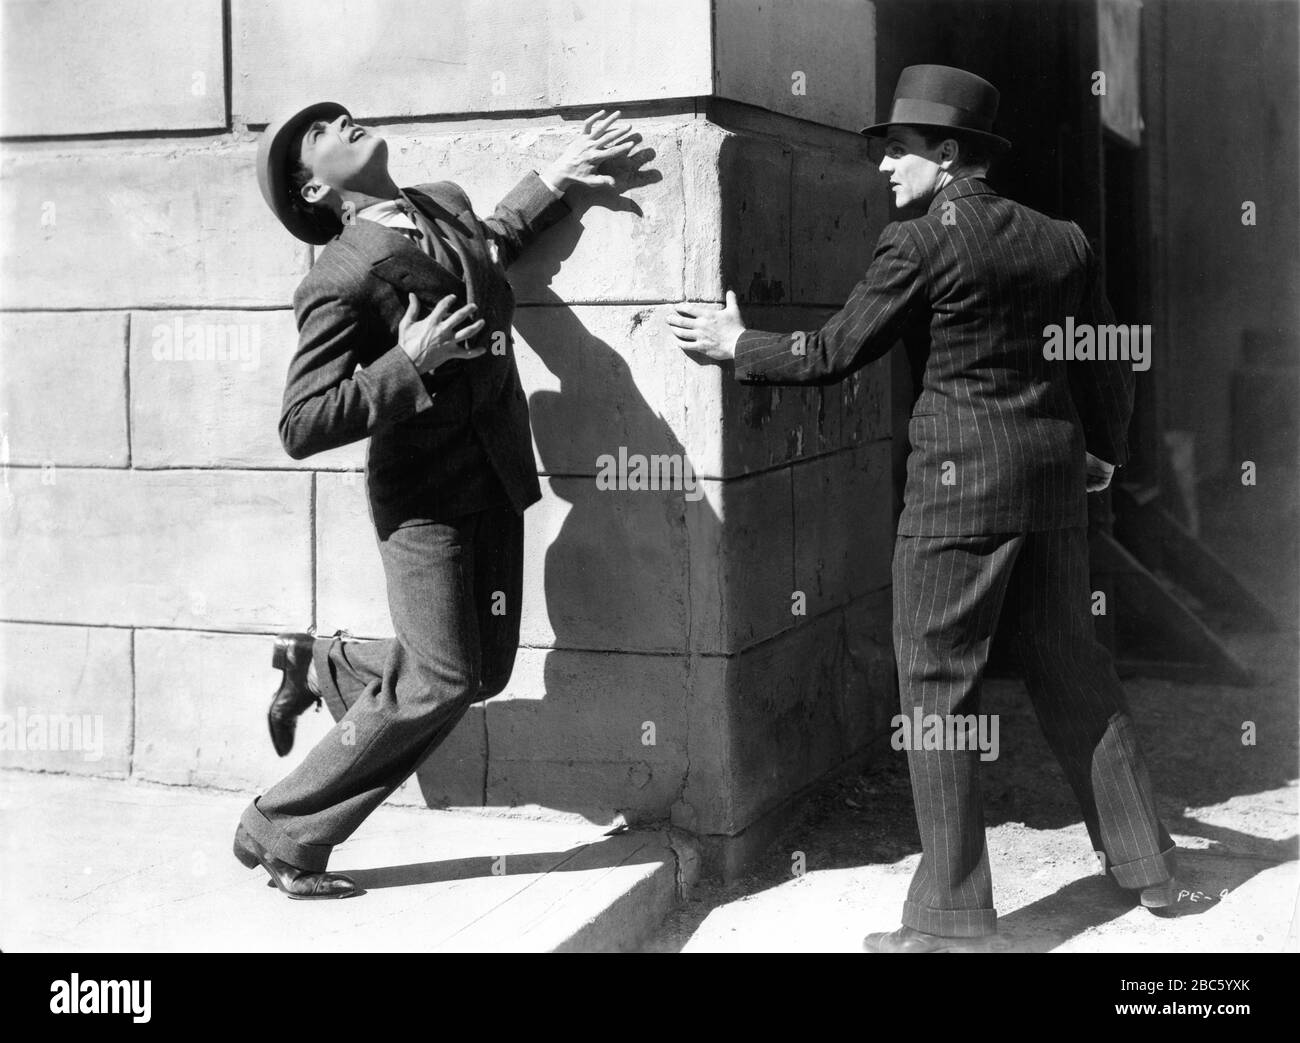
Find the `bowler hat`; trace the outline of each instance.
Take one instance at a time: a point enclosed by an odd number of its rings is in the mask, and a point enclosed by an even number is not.
[[[325,244],[339,232],[341,225],[337,220],[316,219],[297,208],[293,199],[294,188],[290,179],[290,163],[299,160],[297,155],[290,156],[290,150],[303,130],[317,119],[332,120],[342,115],[352,118],[344,106],[331,102],[319,102],[306,107],[267,127],[259,143],[257,162],[258,183],[263,197],[282,224],[298,239],[316,245]]]
[[[901,124],[929,128],[953,130],[978,137],[999,150],[1011,148],[1010,141],[992,132],[999,101],[999,92],[991,83],[972,73],[948,65],[909,65],[900,74],[888,120],[862,129],[861,134],[876,137],[883,136],[889,126]]]

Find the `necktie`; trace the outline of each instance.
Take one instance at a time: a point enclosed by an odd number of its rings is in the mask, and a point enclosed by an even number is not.
[[[418,230],[402,229],[424,253],[458,276],[463,278],[463,269],[458,257],[447,245],[437,231],[419,210],[402,197],[397,202],[398,208],[416,224]]]

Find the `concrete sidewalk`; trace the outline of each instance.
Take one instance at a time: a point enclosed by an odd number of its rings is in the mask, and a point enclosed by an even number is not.
[[[1125,953],[1274,953],[1297,950],[1296,899],[1300,884],[1300,864],[1293,861],[1280,864],[1200,849],[1179,851],[1180,877],[1187,892],[1173,917],[1157,916],[1134,904],[1131,898],[1097,873],[1094,859],[1073,828],[1041,834],[1011,823],[988,830],[988,845],[997,876],[1000,925],[1002,951]],[[811,872],[714,907],[673,950],[683,952],[860,952],[864,933],[895,928],[919,854],[897,862]],[[1027,851],[1040,855],[1039,865],[1024,876],[1009,879]],[[1174,835],[1181,846],[1196,838]]]
[[[1075,800],[1046,743],[1018,680],[988,680],[982,709],[1001,721],[1001,755],[982,770],[988,848],[1001,930],[1007,950],[1038,952],[1297,952],[1297,896],[1300,891],[1300,787],[1297,783],[1297,669],[1295,632],[1278,634],[1236,636],[1231,639],[1240,658],[1260,673],[1260,684],[1250,688],[1130,677],[1125,686],[1146,751],[1162,818],[1178,846],[1178,878],[1185,893],[1172,916],[1151,914],[1100,872]],[[905,756],[883,745],[870,767],[806,801],[804,820],[792,825],[747,877],[731,884],[702,883],[644,948],[662,952],[860,952],[863,934],[895,929],[920,850]]]
[[[804,812],[742,881],[694,883],[699,859],[691,847],[661,831],[631,831],[610,836],[584,820],[544,821],[492,812],[442,812],[384,804],[336,855],[331,867],[352,873],[369,893],[339,902],[291,902],[265,884],[265,873],[245,871],[229,853],[233,830],[247,794],[0,770],[0,947],[6,951],[463,951],[858,952],[863,933],[894,928],[919,853],[906,760],[884,747],[868,769],[807,799]],[[1017,681],[990,680],[983,709],[1001,720],[1001,754],[983,773],[988,843],[1001,928],[1011,950],[1040,952],[1296,952],[1300,841],[1294,635],[1239,638],[1241,656],[1264,675],[1252,689],[1131,678],[1125,687],[1147,750],[1162,817],[1179,847],[1179,876],[1186,893],[1173,916],[1154,916],[1099,874],[1078,809]]]
[[[296,952],[603,951],[633,948],[657,927],[678,897],[679,861],[688,879],[696,860],[662,833],[636,830],[610,836],[590,824],[531,820],[497,815],[382,806],[334,857],[330,868],[351,873],[368,891],[352,900],[293,902],[268,885],[265,872],[245,870],[229,852],[234,829],[248,796],[192,789],[3,770],[0,782],[0,948],[6,952],[275,951]]]

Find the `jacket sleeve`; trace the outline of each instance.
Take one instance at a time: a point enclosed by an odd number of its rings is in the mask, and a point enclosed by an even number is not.
[[[375,357],[372,328],[368,328],[354,304],[321,286],[308,287],[305,282],[295,294],[294,305],[300,340],[288,372],[279,427],[282,444],[290,457],[298,459],[363,439],[376,430],[431,408],[432,399],[412,361],[397,343]]]
[[[1067,362],[1070,391],[1084,432],[1086,451],[1104,461],[1121,467],[1128,461],[1127,433],[1133,410],[1136,379],[1131,360],[1072,360]],[[1106,295],[1101,267],[1085,236],[1076,226],[1085,254],[1085,284],[1075,325],[1090,324],[1095,330],[1100,326],[1114,324],[1115,318]]]
[[[894,221],[883,230],[869,268],[843,307],[817,331],[780,334],[748,329],[736,341],[735,376],[741,383],[798,385],[835,383],[889,352],[913,313],[927,302],[924,261],[902,224]]]

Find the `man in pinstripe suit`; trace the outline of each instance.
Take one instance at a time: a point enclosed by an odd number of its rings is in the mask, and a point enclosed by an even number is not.
[[[991,132],[998,99],[995,87],[971,73],[941,66],[912,66],[902,72],[889,121],[863,130],[884,143],[880,171],[889,175],[896,205],[927,204],[925,216],[885,227],[869,268],[844,307],[816,332],[780,334],[745,329],[732,292],[723,309],[683,304],[670,323],[684,350],[712,362],[734,361],[736,379],[747,384],[831,384],[884,355],[901,337],[920,385],[908,429],[911,449],[893,562],[894,635],[903,713],[945,720],[979,714],[982,675],[1006,594],[1014,590],[1016,636],[1029,693],[1044,731],[1081,805],[1090,837],[1116,882],[1153,909],[1174,902],[1173,844],[1161,823],[1120,683],[1107,650],[1095,638],[1090,608],[1086,492],[1103,489],[1127,458],[1126,432],[1133,403],[1134,374],[1129,360],[1052,361],[1044,356],[1045,327],[1073,318],[1076,328],[1113,323],[1097,260],[1078,225],[1049,218],[996,194],[984,178],[990,159],[1010,144]],[[867,936],[868,951],[987,951],[996,929],[976,748],[920,749],[914,740],[907,752],[923,853],[906,899],[900,930]]]

